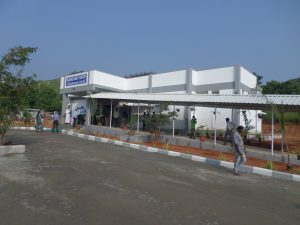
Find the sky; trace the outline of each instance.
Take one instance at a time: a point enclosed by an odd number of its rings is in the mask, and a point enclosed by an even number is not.
[[[24,71],[29,75],[35,73],[40,80],[54,79],[75,71],[88,71],[93,69],[119,76],[143,72],[154,72],[159,73],[190,68],[196,70],[200,70],[237,65],[241,65],[249,71],[262,75],[264,83],[271,80],[283,81],[300,77],[300,0],[105,0],[0,0],[0,56],[2,56],[11,48],[19,45],[23,46],[38,47],[38,52],[31,56],[31,61]]]

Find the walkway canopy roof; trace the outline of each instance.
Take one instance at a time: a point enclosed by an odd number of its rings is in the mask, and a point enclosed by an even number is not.
[[[243,109],[264,110],[279,109],[285,111],[300,111],[300,95],[239,95],[235,94],[231,95],[207,94],[179,94],[161,93],[157,94],[149,93],[114,93],[104,92],[102,93],[92,94],[84,97],[88,98],[103,99],[108,99],[128,102],[145,103],[153,104],[166,103],[173,105],[193,106],[210,107],[224,108]]]

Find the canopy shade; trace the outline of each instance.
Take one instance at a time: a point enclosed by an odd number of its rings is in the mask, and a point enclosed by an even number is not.
[[[234,94],[230,95],[208,94],[177,94],[161,93],[157,94],[149,93],[120,93],[104,92],[102,93],[92,94],[84,97],[89,98],[104,99],[108,99],[132,102],[155,104],[166,103],[174,105],[193,106],[209,107],[241,109],[266,110],[270,109],[275,108],[285,111],[300,111],[300,95],[242,95]]]

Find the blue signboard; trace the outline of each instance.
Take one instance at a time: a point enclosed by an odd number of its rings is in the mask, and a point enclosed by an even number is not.
[[[85,73],[86,74],[82,74],[75,76],[68,77],[67,76],[65,85],[68,86],[72,86],[86,84],[87,82],[87,74]]]

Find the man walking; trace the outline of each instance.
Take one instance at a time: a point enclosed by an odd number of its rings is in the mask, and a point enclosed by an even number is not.
[[[239,170],[243,163],[244,164],[246,161],[246,152],[244,146],[243,138],[242,135],[244,128],[243,126],[238,126],[233,138],[234,144],[234,148],[235,158],[233,171],[235,175],[240,175]]]

